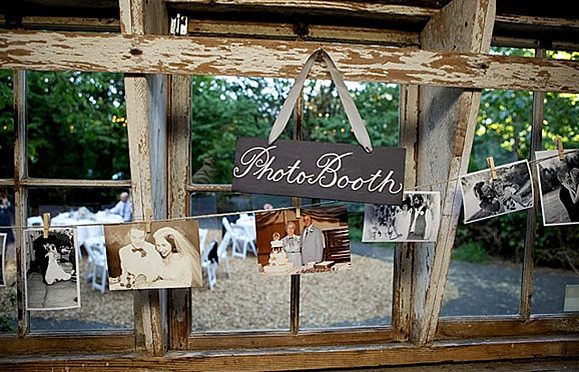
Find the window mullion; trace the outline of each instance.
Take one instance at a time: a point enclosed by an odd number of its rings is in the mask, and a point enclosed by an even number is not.
[[[525,246],[522,277],[522,283],[520,303],[520,314],[524,319],[528,319],[531,314],[531,306],[533,286],[533,280],[535,245],[535,239],[537,227],[537,210],[539,207],[539,199],[536,166],[531,166],[532,179],[534,183],[534,207],[528,210],[527,215]],[[545,92],[533,92],[533,109],[532,116],[531,145],[529,151],[529,160],[535,160],[535,151],[542,150],[542,126],[544,115],[544,104]],[[535,58],[545,58],[545,49],[537,48],[535,51]]]

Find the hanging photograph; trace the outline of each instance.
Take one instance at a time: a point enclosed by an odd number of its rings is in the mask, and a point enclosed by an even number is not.
[[[539,151],[535,153],[537,161],[537,173],[539,177],[540,199],[541,199],[543,222],[546,226],[566,225],[579,223],[579,150],[566,150],[562,161],[559,157],[557,151]]]
[[[179,288],[202,287],[202,275],[200,258],[198,225],[196,221],[174,221],[172,222],[151,222],[151,232],[147,234],[145,224],[130,224],[108,225],[104,226],[109,274],[109,284],[110,290],[119,290],[161,288]]]
[[[404,192],[402,205],[398,206],[392,205],[385,205],[365,204],[364,226],[362,242],[419,242],[436,241],[440,223],[440,192]]]
[[[24,238],[26,257],[24,261],[25,277],[26,309],[31,311],[38,310],[56,310],[76,308],[81,307],[80,292],[80,283],[78,279],[78,271],[79,263],[76,230],[72,228],[50,228],[48,237],[44,238],[42,229],[28,229],[24,231]]]
[[[460,181],[463,199],[464,213],[464,223],[470,223],[530,208],[533,206],[533,185],[528,160],[523,160],[494,168],[496,172],[496,179],[493,179],[490,169],[480,171],[461,176]]]
[[[256,213],[257,244],[259,272],[266,276],[292,275],[310,273],[336,271],[350,268],[351,258],[347,209],[343,206],[324,207],[301,209],[300,217],[296,217],[296,209],[290,209]]]
[[[7,238],[7,234],[5,233],[0,233],[0,287],[4,287],[6,282],[5,281],[5,250]]]

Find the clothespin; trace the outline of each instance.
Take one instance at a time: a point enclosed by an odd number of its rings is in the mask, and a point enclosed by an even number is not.
[[[151,230],[151,224],[152,212],[151,208],[147,208],[145,214],[145,230],[146,234],[150,234]]]
[[[497,179],[497,175],[494,162],[494,158],[491,156],[490,156],[486,158],[486,159],[488,166],[491,172],[491,176],[493,180],[495,180]]]
[[[50,219],[50,213],[44,213],[43,216],[43,238],[46,239],[49,237]]]
[[[562,161],[564,160],[564,150],[562,142],[562,138],[561,137],[557,137],[556,139],[558,152],[559,159]]]
[[[298,220],[301,216],[301,211],[300,207],[297,207],[295,211],[295,215]]]

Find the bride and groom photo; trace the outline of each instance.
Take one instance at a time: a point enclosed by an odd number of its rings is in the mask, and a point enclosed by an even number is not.
[[[25,263],[26,280],[25,285],[27,310],[55,310],[77,308],[81,306],[80,295],[80,283],[78,277],[79,258],[77,254],[78,250],[76,246],[76,230],[69,228],[51,228],[48,237],[44,238],[42,229],[29,229],[24,231],[24,238],[27,253]]]
[[[161,222],[151,222],[151,232],[147,234],[144,224],[132,224],[104,225],[109,273],[109,290],[122,290],[156,288],[175,288],[198,287],[202,286],[202,277],[199,246],[198,227],[196,221],[176,221],[171,223]]]

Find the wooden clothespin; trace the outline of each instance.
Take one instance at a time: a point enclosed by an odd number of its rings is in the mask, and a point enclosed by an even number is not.
[[[486,159],[488,166],[491,172],[491,176],[493,180],[495,180],[497,179],[497,175],[495,167],[494,158],[491,156],[490,156],[486,158]]]
[[[145,212],[145,230],[146,234],[150,234],[151,232],[151,224],[152,212],[151,208],[147,208]]]
[[[49,237],[50,219],[50,213],[44,213],[43,216],[43,238],[46,239]]]
[[[298,220],[301,216],[301,211],[300,207],[297,207],[295,211],[295,215]]]
[[[558,154],[560,160],[563,161],[564,159],[564,148],[562,143],[562,139],[561,137],[557,137],[556,139]]]

